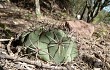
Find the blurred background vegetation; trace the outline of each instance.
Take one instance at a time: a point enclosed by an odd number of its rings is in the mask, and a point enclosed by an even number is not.
[[[7,1],[10,3],[13,3],[20,7],[33,11],[37,12],[35,13],[37,14],[41,14],[45,15],[43,14],[53,15],[53,14],[58,16],[62,16],[63,14],[63,16],[68,15],[78,19],[83,20],[87,22],[91,22],[98,23],[100,22],[109,23],[109,21],[110,17],[109,19],[110,13],[109,15],[110,11],[109,13],[110,9],[110,0],[0,0],[0,2]]]

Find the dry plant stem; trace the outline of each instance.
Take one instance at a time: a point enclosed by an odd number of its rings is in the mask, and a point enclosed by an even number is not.
[[[9,41],[11,39],[0,39],[0,42],[5,41]]]
[[[14,55],[10,48],[12,42],[14,38],[12,36],[7,46],[7,50],[10,56],[13,56]]]
[[[58,66],[52,66],[48,64],[45,64],[39,61],[40,60],[34,61],[24,58],[17,58],[13,56],[9,56],[8,54],[2,54],[4,53],[0,54],[0,58],[6,59],[10,59],[16,61],[24,62],[27,63],[41,67],[48,69],[52,69],[61,70],[67,70],[67,68],[66,67]],[[1,52],[0,51],[0,53],[1,53]]]

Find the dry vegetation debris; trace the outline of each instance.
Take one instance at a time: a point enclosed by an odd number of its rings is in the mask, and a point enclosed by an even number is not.
[[[89,37],[91,38],[87,38],[79,37],[82,35],[78,36],[75,37],[77,37],[77,41],[79,50],[79,55],[74,61],[63,66],[64,67],[60,66],[50,65],[51,64],[47,63],[35,58],[36,57],[32,58],[34,56],[30,55],[26,56],[27,54],[24,55],[23,52],[25,53],[22,49],[22,47],[20,51],[18,48],[13,48],[13,39],[6,39],[8,40],[8,41],[4,43],[5,39],[0,39],[0,68],[3,68],[5,70],[10,70],[8,69],[15,70],[19,70],[17,69],[24,70],[31,70],[50,69],[67,69],[72,70],[70,69],[77,70],[110,70],[110,29],[110,25],[102,25],[94,25],[95,29],[95,30],[92,36]],[[23,29],[27,29],[26,30],[33,26],[38,25],[41,23],[52,24],[50,23],[55,24],[57,23],[59,25],[60,23],[64,23],[65,21],[64,22],[55,20],[48,17],[44,17],[40,20],[39,20],[31,13],[30,15],[29,11],[21,9],[19,10],[19,8],[10,6],[12,8],[0,9],[0,23],[4,24],[4,26],[2,27],[0,27],[0,38],[4,38],[9,38],[14,35],[11,35],[8,36],[10,37],[6,37],[9,35],[6,33],[2,31],[4,30],[8,30],[14,33],[14,34],[15,35],[22,32],[22,31],[26,31]],[[15,9],[17,9],[18,11],[21,15],[17,14],[16,16],[16,12],[17,13]],[[74,34],[74,33],[70,31],[70,33]],[[39,24],[35,24],[38,23],[40,23]],[[101,29],[103,28],[103,30]],[[17,47],[19,47],[18,45]],[[29,56],[33,56],[31,57]],[[77,21],[78,23],[78,20]]]

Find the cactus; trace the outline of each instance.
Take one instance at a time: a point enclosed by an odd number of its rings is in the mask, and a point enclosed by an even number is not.
[[[68,35],[63,31],[59,29],[43,30],[45,29],[36,29],[35,31],[23,33],[21,37],[23,38],[21,39],[25,47],[26,46],[29,48],[36,50],[36,48],[39,49],[38,53],[38,57],[39,57],[45,61],[52,62],[58,64],[66,62],[70,62],[71,61],[78,55],[77,46],[75,42],[72,38],[68,37]]]

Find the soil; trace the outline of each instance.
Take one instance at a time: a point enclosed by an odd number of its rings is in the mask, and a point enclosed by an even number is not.
[[[78,46],[79,55],[72,62],[65,64],[61,65],[67,69],[65,70],[110,70],[110,25],[108,24],[101,23],[99,24],[93,24],[93,25],[95,29],[93,33],[89,38],[81,37],[81,34],[80,36],[74,35],[75,33],[70,30],[69,33],[70,33],[76,37]],[[56,20],[51,16],[42,16],[40,19],[36,17],[35,13],[31,11],[24,9],[21,8],[11,4],[7,4],[3,3],[5,4],[0,4],[0,39],[9,39],[12,37],[14,37],[16,39],[22,32],[30,30],[30,29],[40,25],[54,25],[54,23],[57,27],[62,26],[63,29],[64,25],[66,19],[68,20],[68,18],[64,17],[66,18],[64,21],[60,18],[61,20]],[[23,46],[15,46],[17,47],[13,46],[19,44],[13,41],[12,44],[7,43],[10,41],[3,42],[5,41],[0,41],[0,70],[35,70],[51,70],[46,68],[42,66],[41,67],[37,66],[33,63],[29,63],[26,61],[19,60],[17,61],[13,58],[16,54],[18,51],[18,47],[20,48]],[[31,60],[37,60],[32,55],[28,55],[28,57],[21,52],[23,52],[21,49],[20,54],[18,54],[16,55],[24,59],[27,58],[28,58]],[[12,55],[9,56],[11,57],[4,57],[1,55],[6,54],[4,55],[9,54],[7,51],[8,49],[5,48],[9,45],[11,46],[11,49],[14,54],[14,56]],[[45,64],[48,63],[43,61],[42,61],[38,59],[40,61]],[[59,17],[57,18],[59,19]],[[29,57],[30,56],[32,57]]]

